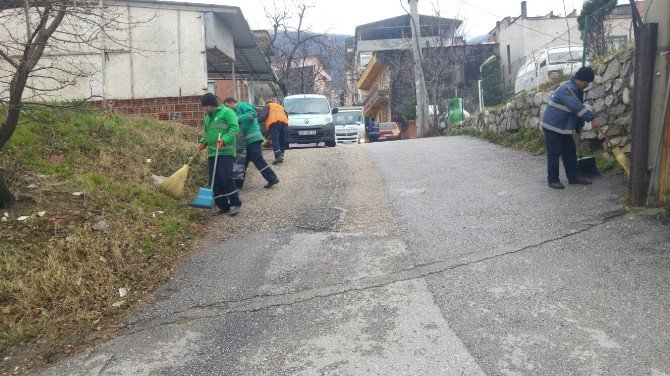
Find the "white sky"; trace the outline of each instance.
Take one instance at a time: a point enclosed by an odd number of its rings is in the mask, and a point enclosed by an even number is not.
[[[409,10],[407,0],[297,0],[307,2],[315,6],[308,14],[308,23],[314,31],[353,35],[356,26],[404,14],[403,5]],[[442,17],[457,18],[466,21],[465,31],[468,36],[474,36],[485,34],[495,26],[495,22],[507,16],[514,17],[520,15],[520,6],[521,0],[419,0],[419,10],[421,14],[434,15],[435,6],[439,7]],[[195,0],[199,2],[237,6],[241,8],[244,15],[252,29],[268,29],[270,25],[265,17],[264,6],[272,8],[274,3],[281,4],[290,3],[296,0]],[[564,1],[568,13],[574,9],[581,10],[583,0],[527,0],[529,16],[544,15],[553,10],[555,14],[565,14],[563,5]],[[619,0],[619,3],[627,3],[629,0]]]

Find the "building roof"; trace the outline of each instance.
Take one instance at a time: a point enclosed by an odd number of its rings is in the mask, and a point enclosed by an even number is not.
[[[411,16],[407,14],[362,25],[356,26],[356,40],[371,40],[400,39],[412,36],[411,25]],[[419,15],[419,21],[422,37],[445,36],[450,34],[445,34],[445,30],[452,34],[463,24],[461,20],[431,16]]]
[[[235,62],[235,73],[240,76],[261,81],[273,81],[276,76],[264,53],[259,46],[240,8],[232,6],[183,2],[177,2],[154,0],[115,0],[113,5],[124,5],[155,9],[186,10],[191,11],[212,12],[229,27],[234,38]],[[231,78],[233,73],[231,61],[219,55],[208,56],[208,73],[211,78]]]

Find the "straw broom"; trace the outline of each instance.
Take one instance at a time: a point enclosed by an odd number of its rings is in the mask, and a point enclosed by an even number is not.
[[[618,147],[613,146],[610,141],[606,131],[604,134],[607,142],[612,146],[612,153],[615,157],[616,160],[624,170],[627,176],[630,176],[630,163],[628,158],[626,154]]]
[[[159,185],[159,191],[172,198],[176,199],[180,199],[184,195],[184,191],[185,183],[189,170],[190,165],[199,154],[201,150],[197,150],[199,151],[182,167],[171,176],[164,181]]]

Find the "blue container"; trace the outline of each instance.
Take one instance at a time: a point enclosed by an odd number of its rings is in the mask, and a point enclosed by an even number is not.
[[[209,209],[213,208],[215,203],[214,202],[214,197],[212,189],[204,188],[199,188],[198,196],[196,197],[194,201],[190,203],[190,206],[198,208]]]

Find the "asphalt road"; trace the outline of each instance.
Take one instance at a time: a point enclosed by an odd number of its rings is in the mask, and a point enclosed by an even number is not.
[[[282,183],[267,193],[256,176],[241,194],[245,204],[239,218],[215,218],[213,241],[185,262],[172,280],[155,294],[155,299],[132,314],[123,335],[44,372],[48,375],[457,375],[559,375],[580,374],[621,375],[670,375],[670,230],[650,217],[627,214],[619,200],[626,192],[620,177],[606,177],[592,186],[555,191],[545,187],[544,159],[461,136],[344,147],[288,151],[286,164],[276,167]]]

